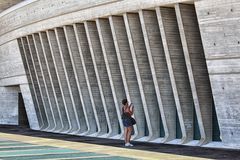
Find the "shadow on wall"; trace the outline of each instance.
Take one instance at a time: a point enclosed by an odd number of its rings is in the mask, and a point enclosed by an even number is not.
[[[21,127],[29,128],[29,124],[26,111],[22,95],[22,93],[18,93],[18,125]]]

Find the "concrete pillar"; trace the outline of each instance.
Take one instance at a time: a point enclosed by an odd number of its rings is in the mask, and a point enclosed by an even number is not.
[[[37,110],[32,98],[33,96],[30,90],[29,84],[21,84],[20,87],[21,92],[23,97],[24,103],[24,104],[26,111],[28,119],[29,124],[31,129],[36,130],[42,129],[39,124],[42,121],[39,121],[38,116]]]
[[[162,142],[166,142],[172,140],[176,138],[176,108],[172,89],[169,75],[165,56],[159,28],[156,13],[157,12],[144,10],[139,12],[141,23],[143,33],[147,52],[152,75],[158,102],[159,110],[160,108],[161,117],[165,133],[164,140],[163,138]]]
[[[29,103],[33,103],[30,105],[33,106],[35,108],[36,114],[37,122],[39,126],[40,131],[41,130],[44,124],[43,125],[43,120],[42,115],[40,111],[38,100],[37,100],[35,88],[34,89],[32,77],[30,73],[30,69],[25,56],[25,50],[23,46],[22,39],[20,38],[16,41],[18,41],[19,48],[23,63],[26,74],[26,75],[28,82],[29,87],[28,89],[30,93],[27,94],[30,94],[32,98],[32,102]],[[23,97],[24,99],[24,94]],[[25,98],[26,100],[26,97]],[[30,100],[31,102],[31,99]]]
[[[131,56],[129,44],[123,17],[121,16],[113,16],[109,18],[113,37],[120,69],[123,80],[124,87],[127,98],[129,102],[133,102],[136,107],[134,109],[134,115],[137,123],[134,127],[134,134],[133,138],[137,139],[141,138],[145,136],[145,125],[146,127],[145,120],[145,116],[143,112],[143,110],[141,98],[137,81],[136,73],[135,73],[133,61]]]
[[[92,47],[89,33],[88,29],[88,25],[86,21],[84,24],[84,29],[81,25],[81,29],[83,33],[81,35],[82,41],[82,43],[80,39],[81,47],[81,48],[85,50],[85,53],[84,51],[82,52],[84,63],[84,64],[86,67],[87,75],[89,84],[88,84],[91,97],[94,111],[95,117],[97,124],[97,131],[96,136],[101,136],[108,133],[108,125],[106,117],[104,108],[103,107],[103,103],[101,98],[101,94],[99,89],[97,77],[94,65],[94,61],[92,55]]]
[[[164,50],[166,58],[172,86],[178,115],[181,129],[182,133],[182,138],[180,143],[186,143],[193,140],[193,102],[191,90],[189,82],[185,60],[180,37],[176,16],[174,8],[158,7],[156,10],[157,15],[163,43]]]
[[[84,24],[75,24],[73,25],[74,29],[74,33],[76,40],[75,42],[71,42],[72,52],[72,60],[75,65],[77,78],[79,82],[79,90],[81,97],[82,95],[83,103],[83,107],[85,107],[85,111],[87,116],[86,123],[87,121],[88,130],[86,134],[90,134],[90,135],[97,132],[97,126],[95,117],[95,113],[93,108],[95,108],[95,104],[94,102],[90,84],[86,67],[83,55],[83,53],[87,52],[89,53],[88,45],[85,31]]]
[[[52,85],[52,88],[54,96],[55,99],[61,116],[60,117],[62,120],[63,128],[58,132],[63,132],[63,133],[67,132],[70,128],[70,122],[67,114],[67,110],[63,99],[62,92],[60,86],[60,84],[58,80],[58,76],[54,63],[51,51],[49,39],[48,40],[47,33],[45,32],[39,32],[41,44],[42,45],[43,51],[44,60],[46,61],[46,64],[49,74],[50,81]]]
[[[28,43],[30,56],[33,63],[33,67],[35,71],[38,84],[41,97],[42,97],[44,110],[46,114],[46,115],[49,125],[48,129],[47,127],[46,130],[49,131],[54,131],[56,127],[56,123],[55,118],[52,112],[52,107],[47,96],[47,91],[44,82],[44,77],[42,73],[41,65],[37,56],[36,49],[34,45],[33,38],[30,34],[28,37],[27,35],[27,41]]]
[[[77,63],[81,62],[76,60],[80,60],[78,59],[74,60],[73,54],[74,55],[78,55],[79,58],[79,53],[76,39],[73,26],[64,26],[64,31],[68,48],[69,55],[71,62],[72,69],[73,73],[71,71],[70,77],[73,77],[73,75],[75,80],[73,83],[74,84],[76,85],[75,88],[72,88],[73,95],[75,103],[77,109],[81,111],[82,112],[78,114],[79,118],[80,128],[80,133],[83,134],[87,133],[89,130],[89,124],[87,116],[86,108],[85,106],[83,97],[81,91],[81,87],[80,89],[78,74],[76,68]],[[73,81],[73,78],[70,79],[70,83],[71,85],[71,81]],[[77,103],[81,103],[81,105],[79,104]]]
[[[110,16],[109,18],[109,22],[111,30],[112,36],[112,40],[114,44],[116,55],[116,59],[115,63],[118,63],[118,66],[114,66],[116,67],[115,69],[120,71],[117,72],[121,75],[118,75],[121,77],[122,81],[121,80],[113,79],[113,83],[115,88],[114,89],[118,90],[117,94],[122,94],[118,96],[117,97],[118,101],[121,102],[122,101],[118,98],[123,96],[121,95],[125,93],[126,98],[131,102],[131,100],[130,96],[127,82],[126,77],[125,70],[124,72],[123,62],[121,58],[121,55],[119,45],[117,38],[115,27],[115,20],[118,18],[122,18],[120,17],[114,17]],[[135,138],[138,134],[138,131],[136,125],[134,125],[134,136]],[[122,123],[122,118],[120,124],[122,135],[124,132],[124,127]],[[122,115],[122,104],[120,103],[120,112]],[[118,86],[122,88],[117,88],[115,87],[119,85],[117,84],[121,84]],[[113,66],[109,68],[111,69]],[[123,21],[122,25],[124,23]],[[112,59],[114,59],[113,57]],[[116,77],[117,79],[117,76]]]
[[[73,70],[70,57],[69,52],[68,46],[66,40],[65,33],[63,28],[56,28],[55,31],[59,48],[59,52],[61,57],[62,62],[64,71],[66,77],[67,87],[69,91],[69,95],[72,103],[72,111],[74,115],[70,115],[75,117],[77,124],[77,129],[76,134],[80,134],[83,133],[86,128],[86,123],[81,102],[79,97],[79,93],[77,87],[76,81]],[[83,126],[83,129],[82,131],[81,129],[81,126]]]
[[[94,68],[96,74],[97,82],[99,89],[103,107],[108,127],[107,135],[105,136],[110,137],[116,135],[118,131],[118,122],[116,117],[117,117],[112,94],[111,90],[108,76],[101,47],[100,41],[96,24],[95,22],[85,22],[86,32],[87,34],[90,51],[93,62]]]
[[[198,125],[200,130],[201,137],[199,145],[205,144],[212,140],[212,95],[211,90],[205,58],[199,29],[194,5],[177,4],[175,7],[181,38],[183,48],[184,52],[187,69],[193,97],[194,104],[198,121]]]
[[[75,114],[73,108],[72,99],[71,101],[70,94],[68,88],[66,77],[64,70],[64,66],[63,65],[62,60],[59,49],[59,45],[57,41],[57,38],[56,31],[52,30],[48,30],[47,33],[47,34],[49,41],[51,52],[55,68],[57,73],[58,81],[60,85],[61,92],[68,119],[68,120],[70,124],[69,130],[67,131],[69,134],[76,133],[79,127],[78,128],[78,123],[77,123]]]
[[[43,125],[41,129],[44,130],[46,130],[49,126],[49,122],[47,118],[46,113],[44,109],[43,102],[43,100],[41,96],[39,87],[36,73],[35,72],[35,68],[34,70],[32,59],[31,61],[30,50],[28,45],[27,38],[25,37],[24,37],[20,39],[22,39],[22,44],[24,48],[24,54],[26,62],[28,66],[30,72],[29,72],[32,78],[32,82],[35,93],[36,98],[39,106],[39,110],[42,116],[43,120]]]
[[[109,21],[108,19],[97,19],[97,26],[101,44],[103,55],[104,61],[106,65],[107,73],[108,73],[109,81],[111,87],[111,91],[107,91],[112,93],[113,99],[116,112],[111,115],[110,116],[110,120],[112,119],[114,127],[113,128],[115,133],[118,133],[119,127],[121,128],[121,133],[119,137],[118,135],[118,138],[122,137],[124,132],[123,127],[121,116],[122,110],[122,106],[121,101],[126,97],[120,72],[119,66],[115,49]],[[118,118],[118,122],[116,121],[116,117]]]
[[[136,74],[140,93],[142,101],[144,113],[145,113],[148,130],[148,137],[146,140],[150,141],[160,137],[160,113],[154,86],[152,76],[148,59],[144,42],[143,33],[142,33],[140,20],[138,14],[131,13],[127,14],[124,14],[124,19],[127,33],[129,42],[130,49],[133,61]]]
[[[44,60],[44,55],[42,46],[42,42],[40,39],[39,33],[36,33],[32,35],[34,43],[34,45],[36,49],[36,53],[39,63],[40,66],[45,87],[47,92],[45,93],[47,97],[50,102],[51,106],[51,112],[53,112],[54,117],[56,125],[55,131],[58,132],[63,128],[63,124],[57,101],[56,100],[54,96],[53,86],[51,82],[49,70],[48,65],[45,59]]]

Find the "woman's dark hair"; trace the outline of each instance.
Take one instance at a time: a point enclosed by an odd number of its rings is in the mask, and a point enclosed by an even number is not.
[[[126,105],[127,101],[128,103],[127,99],[123,99],[122,102],[123,105]]]

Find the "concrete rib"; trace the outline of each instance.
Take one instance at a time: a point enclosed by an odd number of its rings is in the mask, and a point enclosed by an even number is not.
[[[106,64],[106,71],[108,76],[108,81],[104,81],[107,82],[107,86],[103,87],[105,96],[109,110],[113,111],[109,113],[109,118],[111,121],[112,131],[112,135],[110,136],[114,136],[118,135],[119,125],[121,122],[121,114],[120,110],[121,106],[118,104],[122,102],[120,101],[126,96],[121,95],[120,94],[119,99],[117,99],[117,95],[113,82],[113,77],[115,78],[114,74],[115,75],[117,71],[114,72],[113,70],[115,66],[118,63],[114,63],[113,59],[114,57],[110,54],[114,54],[114,44],[110,42],[112,42],[112,37],[110,29],[110,25],[108,21],[108,19],[97,19],[96,22],[99,36],[103,55],[105,66]],[[109,96],[105,95],[109,92],[113,92],[111,96]],[[103,84],[103,79],[104,77],[102,75],[102,82]],[[110,108],[109,104],[113,106]],[[110,59],[111,57],[111,62],[108,58]],[[123,96],[122,99],[120,96]],[[112,72],[111,74],[111,70],[112,68]],[[121,136],[120,134],[119,139]],[[118,117],[118,119],[115,118]],[[111,65],[114,64],[115,64],[115,65]],[[114,109],[115,106],[115,111]]]
[[[167,68],[166,61],[164,56],[162,43],[161,41],[160,32],[158,28],[156,13],[154,11],[150,11],[140,10],[139,13],[145,43],[149,62],[153,78],[154,85],[157,96],[158,104],[163,125],[164,129],[164,139],[159,139],[159,141],[164,143],[165,142],[175,139],[176,135],[176,125],[175,121],[176,111],[175,105],[167,105],[170,103],[175,100],[174,99],[172,94],[172,99],[168,98],[168,100],[165,98],[171,96],[172,91],[170,86],[168,82],[171,79],[168,79],[169,76],[167,72]],[[171,102],[168,101],[170,100]]]
[[[69,55],[71,62],[71,64],[73,71],[72,75],[69,75],[72,77],[74,74],[75,81],[74,85],[76,85],[74,90],[72,87],[72,89],[73,95],[76,107],[76,111],[77,109],[79,113],[78,115],[80,127],[79,133],[82,135],[84,132],[86,133],[88,129],[87,126],[88,121],[83,98],[81,92],[80,86],[79,84],[79,80],[77,75],[77,71],[75,65],[73,57],[73,52],[75,52],[78,50],[74,33],[73,26],[64,26],[64,31],[67,44],[68,48]],[[75,100],[78,99],[80,100]]]
[[[73,129],[72,122],[69,114],[68,107],[68,106],[65,99],[66,98],[63,92],[64,92],[63,89],[62,83],[60,77],[60,70],[57,65],[56,57],[55,56],[57,55],[54,55],[54,49],[55,51],[57,47],[56,44],[56,39],[54,30],[49,30],[45,33],[47,33],[48,42],[49,42],[51,56],[54,64],[54,69],[55,67],[57,77],[59,84],[59,86],[61,93],[62,98],[66,113],[68,122],[69,124],[68,130],[65,131],[65,133],[70,133]],[[53,43],[51,38],[54,38],[55,44],[51,44]],[[59,64],[59,61],[58,62]]]
[[[198,24],[196,15],[194,5],[190,5],[176,4],[175,7],[181,38],[188,73],[193,99],[199,127],[201,138],[198,145],[202,145],[207,143],[212,140],[212,112],[211,103],[212,102],[211,97],[211,93],[208,76],[207,69],[202,47],[200,33],[198,29]],[[198,83],[200,82],[199,77],[204,80],[204,82]],[[198,45],[200,46],[194,45],[195,40]],[[197,66],[201,61],[201,67]],[[190,22],[192,25],[185,24]],[[190,40],[189,34],[191,34],[191,38]],[[203,85],[205,81],[206,84],[207,85]],[[193,34],[194,32],[199,34]],[[199,39],[197,40],[194,39]]]
[[[193,105],[191,92],[189,83],[188,78],[185,73],[187,71],[184,57],[181,44],[180,35],[179,35],[175,11],[174,8],[161,8],[157,7],[156,10],[157,15],[160,29],[164,48],[166,58],[170,75],[171,83],[172,84],[175,101],[181,129],[182,133],[182,138],[180,143],[186,143],[193,140]],[[174,30],[174,32],[170,32],[170,30]],[[173,43],[176,45],[169,45]],[[171,37],[171,42],[170,40]]]
[[[40,130],[42,130],[44,124],[43,122],[43,118],[39,107],[39,103],[37,97],[36,98],[36,93],[33,82],[32,76],[30,72],[30,70],[25,54],[25,49],[23,45],[22,38],[19,38],[18,41],[20,51],[21,55],[25,70],[28,81],[29,87],[32,97],[34,106],[36,110],[37,116],[38,121]]]
[[[39,109],[41,113],[43,120],[43,124],[44,124],[42,128],[42,130],[47,130],[45,129],[49,127],[49,123],[46,116],[46,113],[43,107],[43,101],[41,95],[40,97],[40,92],[36,75],[33,65],[33,63],[30,56],[30,50],[28,44],[27,39],[28,38],[24,37],[22,39],[23,44],[25,44],[24,47],[24,51],[26,59],[27,64],[30,70],[30,72],[32,79],[33,86],[35,91],[35,95],[38,103],[39,105]]]
[[[46,32],[40,32],[39,34],[42,47],[43,51],[43,56],[46,63],[46,66],[48,70],[50,81],[52,88],[52,89],[56,103],[59,113],[61,124],[62,122],[62,127],[59,132],[63,132],[63,133],[67,131],[69,127],[69,123],[67,119],[66,111],[64,107],[63,98],[61,94],[61,93],[58,80],[56,71],[53,62],[54,64],[52,57],[49,43],[48,39],[47,34]]]
[[[107,134],[102,136],[106,137],[112,136],[112,128],[110,120],[107,106],[106,101],[104,94],[103,88],[100,77],[100,72],[98,68],[99,67],[101,67],[98,65],[102,65],[99,63],[102,63],[100,55],[98,55],[102,53],[100,53],[101,51],[99,50],[97,51],[95,47],[99,47],[100,42],[98,38],[99,38],[97,34],[97,28],[95,22],[85,22],[87,36],[88,38],[89,48],[90,46],[90,51],[92,58],[94,69],[96,74],[97,82],[103,107],[105,115],[108,128],[106,132]],[[105,67],[101,66],[103,70],[104,71],[105,71]],[[92,46],[95,44],[97,46]],[[94,43],[95,42],[97,43]]]
[[[88,130],[86,134],[90,135],[94,133],[96,133],[96,128],[99,128],[99,124],[97,124],[96,119],[98,118],[96,112],[95,108],[96,108],[93,98],[93,95],[91,90],[91,86],[89,80],[87,71],[83,54],[84,50],[85,52],[83,45],[84,42],[87,43],[87,40],[83,40],[80,38],[83,38],[83,35],[86,35],[84,31],[85,31],[84,24],[75,24],[73,25],[78,49],[79,53],[74,56],[74,61],[80,60],[78,61],[80,61],[77,74],[79,78],[79,84],[81,88],[81,92],[84,100],[85,108],[87,115],[88,121],[87,119]],[[77,63],[78,62],[74,63],[77,64]]]
[[[39,88],[40,93],[43,103],[44,110],[46,115],[49,126],[49,127],[46,128],[47,131],[53,131],[55,129],[56,125],[56,123],[51,111],[51,108],[49,100],[46,96],[47,91],[46,90],[44,83],[44,79],[42,75],[41,64],[40,66],[39,59],[37,57],[36,49],[34,45],[33,39],[31,35],[28,35],[27,37],[28,47],[29,45],[30,56],[33,63],[33,67],[35,71],[36,76]]]
[[[140,32],[142,31],[137,28],[139,27],[141,28],[138,14],[132,13],[125,13],[124,16],[124,20],[128,37],[130,49],[136,74],[137,78],[138,85],[142,102],[144,112],[147,124],[148,130],[148,134],[145,140],[150,141],[157,138],[160,134],[156,133],[160,131],[160,125],[158,124],[160,121],[160,116],[155,116],[155,114],[159,114],[160,115],[158,108],[154,108],[158,110],[156,111],[153,110],[153,104],[157,102],[156,98],[156,94],[154,92],[152,82],[150,82],[152,80],[151,75],[149,76],[147,72],[146,67],[149,69],[149,66],[144,52],[147,52],[143,50],[146,50],[144,44],[140,46],[140,43],[144,43],[143,37],[142,37]],[[145,92],[148,87],[149,92],[152,92],[151,100],[147,101],[146,93]],[[144,65],[145,69],[143,70],[139,64],[139,63],[143,63],[141,64]],[[144,81],[144,76],[148,77],[149,84],[147,81]],[[153,132],[153,128],[154,128],[156,132],[154,134]],[[151,111],[151,115],[150,117],[150,113]],[[140,59],[143,58],[145,59]],[[156,119],[151,119],[154,118]]]
[[[53,130],[54,131],[59,131],[60,128],[61,130],[62,125],[61,121],[59,117],[59,113],[56,104],[56,102],[53,96],[52,85],[50,82],[48,69],[47,68],[46,61],[44,59],[43,55],[43,51],[40,39],[38,32],[37,34],[32,34],[33,40],[34,45],[36,49],[36,53],[40,67],[43,79],[44,85],[46,89],[46,94],[48,99],[50,103],[51,111],[52,114],[54,119],[54,124],[55,122],[56,126]],[[53,112],[56,110],[58,112]]]

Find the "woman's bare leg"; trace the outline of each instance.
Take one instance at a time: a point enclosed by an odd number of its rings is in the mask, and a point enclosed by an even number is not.
[[[124,127],[124,136],[125,144],[129,142],[128,139],[128,127]]]
[[[128,127],[127,140],[129,143],[130,143],[132,131],[133,129],[132,125],[131,127]]]

